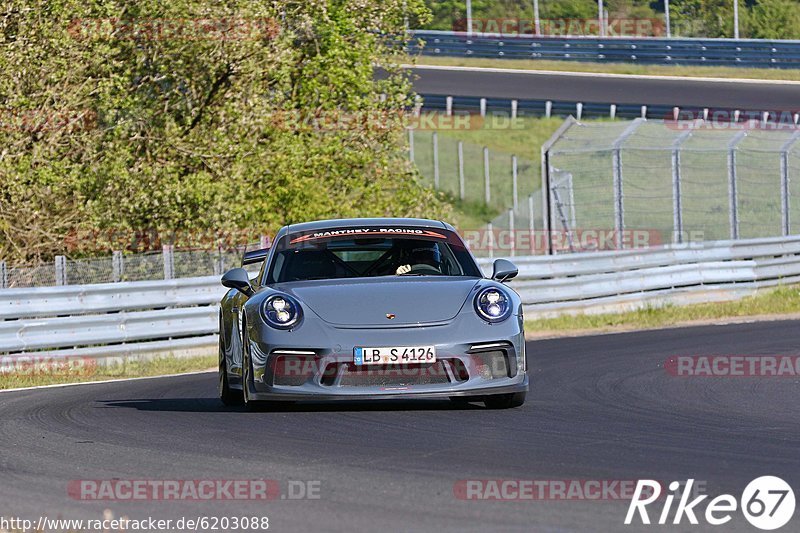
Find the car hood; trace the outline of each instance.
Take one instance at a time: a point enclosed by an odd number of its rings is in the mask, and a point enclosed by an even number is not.
[[[300,300],[301,305],[317,314],[322,320],[335,325],[348,326],[399,326],[441,322],[453,319],[461,309],[480,279],[461,277],[422,276],[397,278],[393,277],[368,278],[341,280],[326,280],[285,283],[273,287],[284,291]],[[391,320],[386,315],[395,315]]]

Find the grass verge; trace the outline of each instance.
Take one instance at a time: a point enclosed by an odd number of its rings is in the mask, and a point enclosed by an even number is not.
[[[744,79],[800,81],[800,69],[770,69],[723,67],[687,66],[643,65],[620,63],[599,63],[546,60],[497,59],[417,56],[416,63],[422,65],[461,66],[470,67],[515,69],[617,74],[662,76],[729,78],[740,78]]]
[[[639,329],[654,329],[672,326],[699,324],[706,322],[727,319],[744,318],[765,319],[800,313],[800,285],[793,285],[766,290],[737,301],[676,306],[652,307],[630,312],[588,315],[564,316],[526,321],[526,332],[533,337],[541,337],[624,331]]]
[[[189,357],[185,358],[161,357],[148,360],[129,360],[101,365],[96,360],[87,358],[38,359],[33,354],[30,359],[16,364],[6,364],[0,375],[0,390],[6,389],[47,385],[75,383],[139,377],[148,377],[206,370],[217,366],[217,355]]]

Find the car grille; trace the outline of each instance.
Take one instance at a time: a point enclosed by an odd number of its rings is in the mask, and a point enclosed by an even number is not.
[[[339,385],[345,387],[405,386],[437,384],[445,384],[451,382],[448,372],[445,366],[445,361],[441,360],[432,364],[386,365],[380,365],[358,366],[351,363],[343,363]]]

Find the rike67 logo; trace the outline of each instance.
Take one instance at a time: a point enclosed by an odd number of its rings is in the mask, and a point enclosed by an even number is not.
[[[668,485],[669,492],[663,500],[663,506],[657,518],[656,524],[664,525],[668,523],[672,509],[673,502],[678,496],[678,500],[671,523],[677,525],[685,517],[690,524],[698,525],[698,513],[711,525],[722,525],[731,521],[738,507],[750,525],[762,530],[775,530],[787,524],[791,519],[795,510],[795,496],[791,487],[783,479],[773,476],[762,476],[751,481],[744,490],[739,501],[731,494],[722,494],[707,502],[705,512],[701,514],[698,508],[708,495],[701,495],[690,501],[694,479],[687,480],[684,491],[680,489],[684,485],[675,480]],[[652,524],[647,507],[661,498],[662,485],[656,480],[639,480],[624,522],[627,526],[632,524],[637,513],[642,524]]]

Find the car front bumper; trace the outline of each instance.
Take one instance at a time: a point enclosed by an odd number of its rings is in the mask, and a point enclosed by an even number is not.
[[[466,312],[445,323],[416,326],[340,328],[317,320],[310,321],[293,331],[280,331],[266,327],[249,331],[249,350],[252,378],[248,386],[248,397],[253,400],[318,400],[394,398],[436,398],[482,396],[523,392],[528,391],[529,381],[526,371],[524,336],[521,317],[513,316],[499,324],[488,324],[470,312]],[[436,362],[428,364],[394,365],[354,365],[354,347],[409,346],[432,346],[436,347]]]

